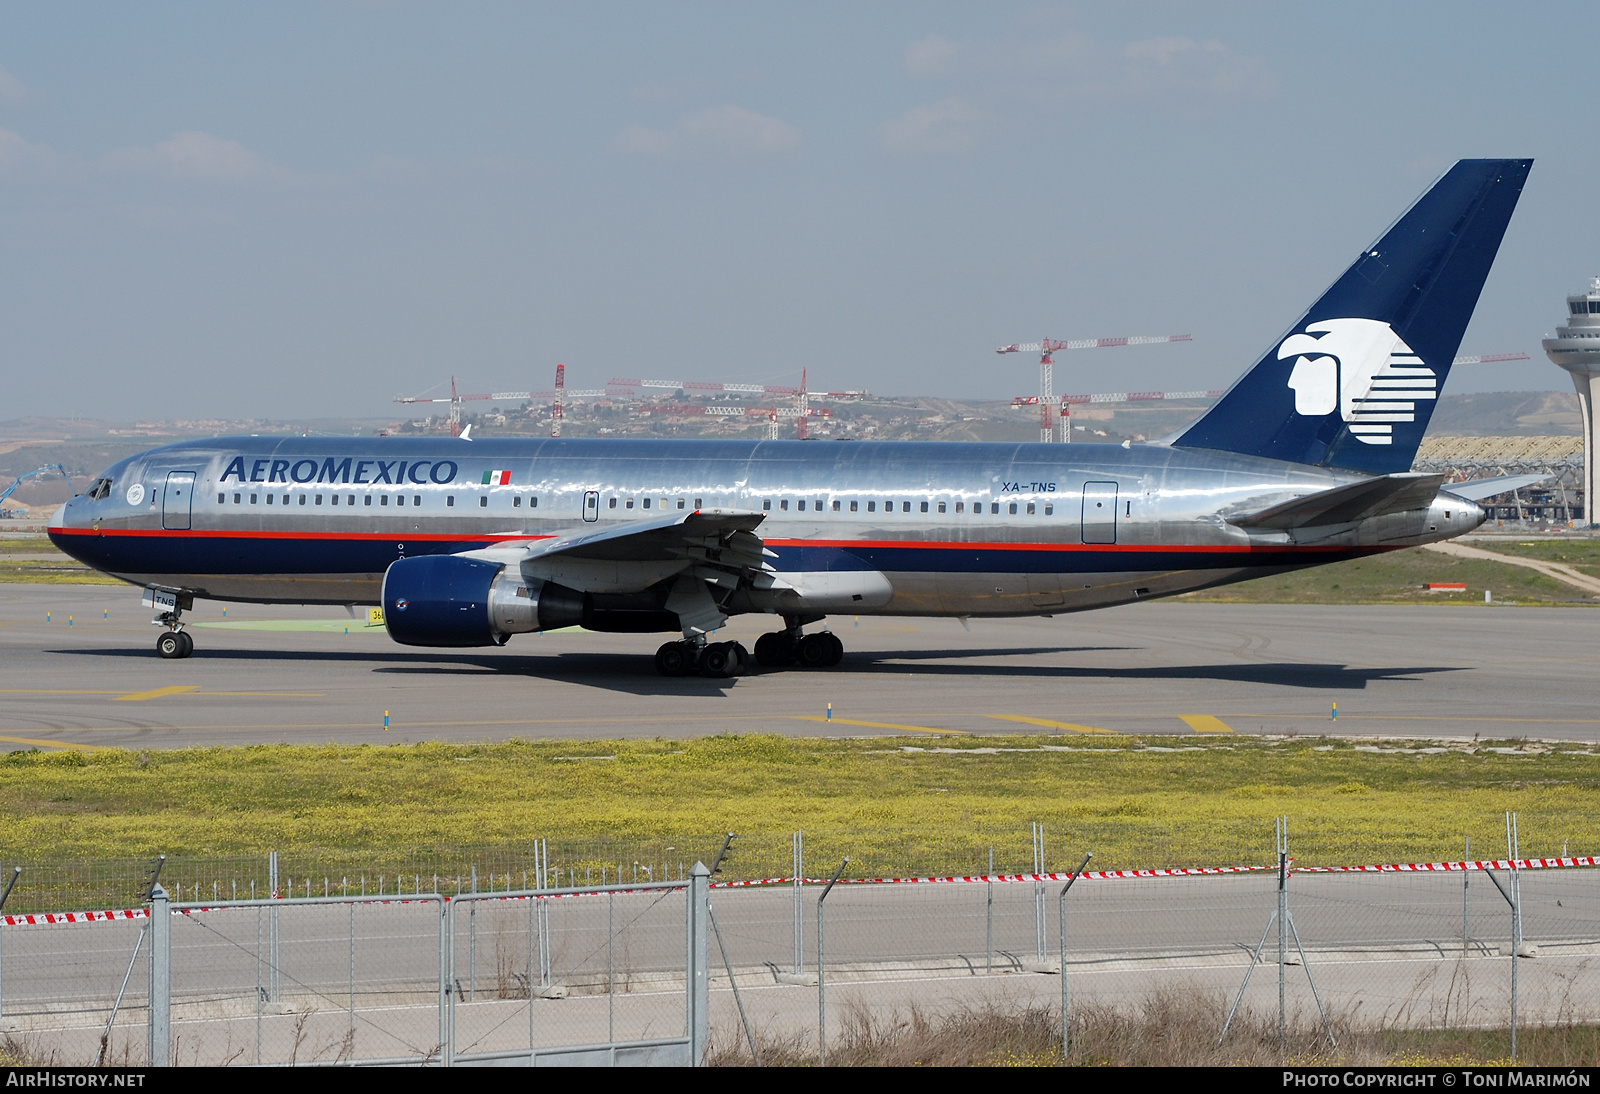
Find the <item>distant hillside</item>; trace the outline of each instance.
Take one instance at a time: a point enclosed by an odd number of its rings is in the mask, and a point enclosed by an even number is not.
[[[1501,392],[1443,396],[1436,407],[1429,429],[1429,435],[1582,435],[1577,397],[1573,392],[1540,391],[1536,392]]]

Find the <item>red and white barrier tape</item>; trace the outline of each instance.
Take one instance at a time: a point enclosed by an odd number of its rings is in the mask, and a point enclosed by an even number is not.
[[[1439,873],[1511,869],[1513,864],[1507,859],[1426,863],[1293,867],[1293,873]],[[1072,873],[1054,873],[890,878],[838,878],[838,885],[968,884],[1068,881]],[[55,925],[145,919],[149,914],[145,908],[98,911],[0,915],[0,926]],[[1238,866],[1228,867],[1084,871],[1082,880],[1104,880],[1218,876],[1274,872],[1274,866]],[[1550,869],[1600,866],[1600,856],[1574,856],[1561,858],[1516,859],[1517,869]],[[740,881],[713,882],[710,887],[721,889],[793,885],[795,878],[778,877]],[[396,897],[351,898],[369,903],[414,903],[418,898]],[[227,909],[227,905],[178,909],[175,915]],[[804,878],[804,885],[826,884],[828,878]],[[588,895],[583,893],[563,893],[546,898]],[[525,893],[507,899],[529,899]]]

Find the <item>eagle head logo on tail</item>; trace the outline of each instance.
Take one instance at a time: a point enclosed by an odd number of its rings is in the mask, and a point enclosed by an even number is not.
[[[1354,436],[1367,444],[1391,444],[1393,422],[1415,422],[1416,401],[1436,399],[1437,377],[1385,322],[1360,318],[1343,318],[1317,321],[1285,339],[1276,353],[1279,359],[1296,358],[1287,383],[1294,392],[1296,414],[1321,417],[1337,411]]]

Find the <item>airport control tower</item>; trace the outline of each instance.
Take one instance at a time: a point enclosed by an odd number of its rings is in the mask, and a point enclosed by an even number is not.
[[[1597,397],[1600,393],[1595,381],[1600,378],[1600,277],[1595,277],[1587,294],[1566,297],[1569,313],[1566,326],[1557,327],[1556,337],[1542,340],[1542,347],[1551,361],[1569,372],[1577,391],[1583,425],[1584,449],[1583,475],[1585,524],[1596,525],[1596,434]]]

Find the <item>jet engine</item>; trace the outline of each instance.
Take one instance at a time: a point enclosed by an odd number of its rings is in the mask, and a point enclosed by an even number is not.
[[[453,647],[503,645],[511,635],[576,626],[603,632],[642,633],[680,630],[678,615],[663,608],[671,584],[666,582],[633,594],[592,594],[522,574],[503,565],[460,556],[446,555],[401,559],[390,565],[383,580],[383,608],[386,630],[395,641],[412,646]]]
[[[503,645],[511,635],[584,624],[586,595],[553,583],[527,579],[500,564],[455,556],[425,556],[399,560],[389,566],[383,581],[383,608],[386,630],[395,641],[406,645],[440,647]]]

